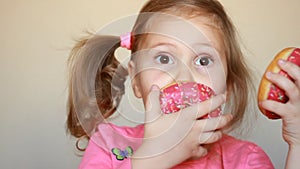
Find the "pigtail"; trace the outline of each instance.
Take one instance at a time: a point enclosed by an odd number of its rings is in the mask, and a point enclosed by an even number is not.
[[[68,110],[67,129],[70,134],[78,138],[83,137],[89,138],[94,131],[96,126],[106,118],[113,114],[120,102],[121,98],[125,91],[124,83],[128,74],[126,69],[122,67],[114,55],[115,50],[120,46],[120,42],[119,37],[112,36],[96,35],[90,35],[78,41],[77,43],[71,51],[68,62],[69,70],[69,94],[67,106]]]

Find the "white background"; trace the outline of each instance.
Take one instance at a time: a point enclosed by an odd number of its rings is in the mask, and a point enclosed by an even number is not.
[[[66,64],[69,50],[75,39],[83,35],[84,30],[97,30],[106,24],[121,17],[135,14],[146,0],[133,1],[113,0],[109,1],[47,0],[16,0],[12,1],[2,0],[0,4],[0,112],[0,169],[13,169],[17,168],[28,169],[44,169],[49,168],[66,169],[77,168],[80,160],[75,151],[74,142],[65,132],[67,87]],[[244,47],[252,68],[256,70],[257,75],[261,76],[268,63],[278,51],[287,46],[300,46],[300,0],[222,0],[222,2],[238,28]],[[281,122],[268,120],[260,115],[252,136],[249,139],[254,141],[264,149],[270,157],[277,169],[283,168],[287,150],[287,146],[281,137]]]

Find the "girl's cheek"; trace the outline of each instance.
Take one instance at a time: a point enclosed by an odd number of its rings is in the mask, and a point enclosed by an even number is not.
[[[211,77],[212,87],[215,90],[216,94],[224,94],[227,88],[226,81],[226,77],[223,72],[220,72],[214,76]]]

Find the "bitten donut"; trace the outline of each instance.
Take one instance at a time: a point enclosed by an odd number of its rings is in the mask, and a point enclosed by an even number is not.
[[[166,114],[172,113],[176,112],[193,104],[195,104],[206,100],[214,96],[215,94],[213,90],[209,87],[203,84],[194,82],[180,82],[176,83],[170,84],[166,86],[161,90],[160,99],[161,110]],[[216,110],[209,113],[205,116],[200,118],[207,118],[216,117],[221,115],[221,108],[217,108]]]
[[[285,103],[290,99],[286,96],[284,91],[274,84],[273,84],[264,77],[261,80],[258,93],[258,102],[265,100],[272,100],[280,102]],[[269,72],[278,73],[287,77],[291,79],[288,74],[280,69],[277,64],[280,59],[289,61],[294,63],[300,66],[300,48],[290,47],[291,48],[286,48],[279,52],[271,62],[264,73]],[[273,112],[263,109],[260,105],[259,108],[263,114],[269,118],[270,119],[280,119],[281,117]]]

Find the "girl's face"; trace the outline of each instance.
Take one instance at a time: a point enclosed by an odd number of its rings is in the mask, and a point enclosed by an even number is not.
[[[129,72],[132,79],[132,85],[134,92],[137,97],[142,98],[145,104],[152,85],[156,85],[162,88],[169,84],[181,81],[191,81],[204,84],[212,88],[216,94],[226,93],[227,64],[225,55],[225,51],[221,40],[221,36],[217,28],[208,24],[212,22],[208,18],[202,17],[196,17],[191,19],[185,20],[173,17],[164,17],[154,20],[139,50],[133,54],[132,60],[129,63]]]

